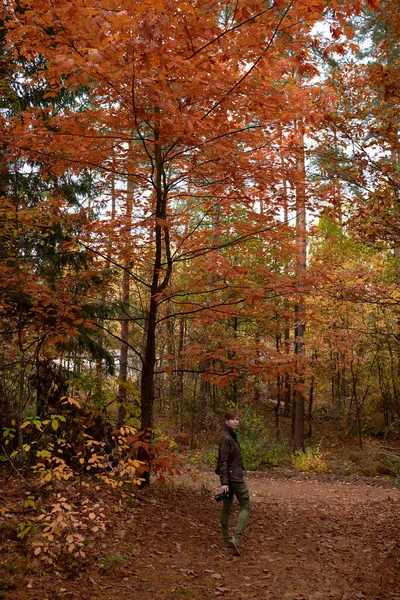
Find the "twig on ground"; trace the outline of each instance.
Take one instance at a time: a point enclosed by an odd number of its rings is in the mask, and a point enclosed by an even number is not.
[[[15,471],[27,487],[29,485],[28,481],[24,478],[20,471],[17,469],[7,451],[4,446],[2,446],[2,450],[4,453],[13,470]]]

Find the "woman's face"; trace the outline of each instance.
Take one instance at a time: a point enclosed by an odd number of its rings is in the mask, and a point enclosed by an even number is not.
[[[240,420],[239,422],[239,417],[235,417],[226,421],[227,428],[228,427],[234,430],[238,427]]]

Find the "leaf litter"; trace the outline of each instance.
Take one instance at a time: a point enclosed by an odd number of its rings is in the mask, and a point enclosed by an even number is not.
[[[144,600],[178,600],[185,597],[200,600],[222,597],[237,600],[252,598],[276,600],[398,600],[400,585],[400,494],[385,482],[347,482],[259,476],[247,479],[252,498],[252,512],[244,539],[242,557],[235,557],[222,547],[219,528],[219,507],[212,498],[212,491],[215,486],[211,475],[206,474],[201,489],[189,483],[162,486],[141,492],[151,502],[126,505],[122,500],[118,514],[114,512],[115,498],[105,490],[99,492],[109,519],[107,529],[100,543],[87,544],[85,560],[77,568],[70,565],[43,569],[38,560],[26,555],[26,545],[15,539],[2,539],[0,547],[0,584],[0,599],[5,600],[90,600],[107,600],[117,594],[119,600],[131,600],[136,596]],[[108,557],[110,569],[104,570],[104,557]]]

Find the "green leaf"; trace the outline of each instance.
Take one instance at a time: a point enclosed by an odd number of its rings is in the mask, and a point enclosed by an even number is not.
[[[38,456],[44,458],[50,458],[51,454],[48,450],[43,450],[37,453]]]

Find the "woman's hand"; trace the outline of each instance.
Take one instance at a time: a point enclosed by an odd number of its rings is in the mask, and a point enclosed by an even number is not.
[[[221,488],[221,493],[229,493],[229,485],[222,485]]]

